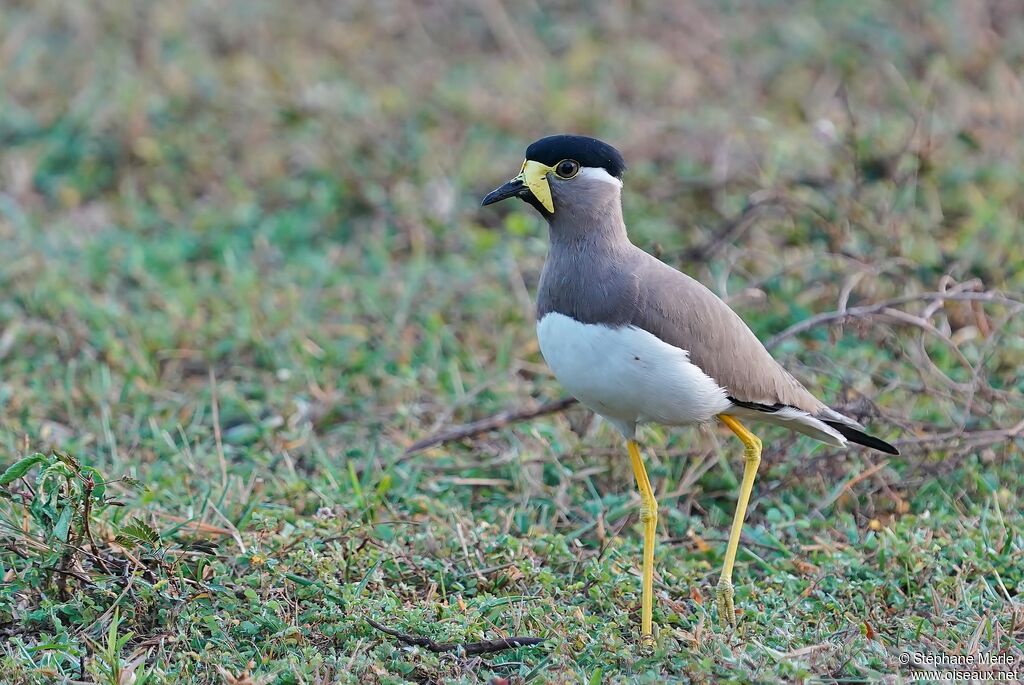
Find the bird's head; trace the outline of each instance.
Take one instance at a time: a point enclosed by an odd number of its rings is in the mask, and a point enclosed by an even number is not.
[[[621,153],[609,144],[590,137],[571,135],[554,135],[537,140],[527,148],[524,162],[518,175],[486,196],[481,203],[486,206],[511,197],[517,197],[529,203],[550,221],[557,216],[569,214],[585,214],[612,203],[617,206],[621,195],[622,177],[626,167]]]

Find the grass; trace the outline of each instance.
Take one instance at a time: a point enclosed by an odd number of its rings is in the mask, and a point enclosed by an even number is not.
[[[1024,26],[1010,4],[780,3],[591,4],[577,10],[508,3],[65,3],[43,0],[0,9],[0,289],[0,471],[17,463],[0,488],[0,681],[141,683],[898,681],[913,679],[900,654],[1024,656],[1022,441],[1004,433],[1023,419],[1024,324],[1013,304],[907,303],[887,313],[787,336],[772,351],[812,388],[903,448],[898,459],[858,450],[840,452],[770,429],[736,571],[739,632],[721,632],[712,600],[736,490],[740,445],[719,430],[645,430],[644,440],[661,507],[656,585],[659,645],[650,655],[637,650],[640,540],[630,468],[615,434],[577,408],[408,456],[406,447],[452,425],[562,397],[534,342],[531,299],[545,252],[544,229],[523,205],[479,211],[479,197],[517,170],[525,144],[550,131],[586,131],[617,143],[631,162],[624,205],[634,241],[725,295],[763,339],[821,312],[939,289],[1024,291],[1021,74]],[[405,647],[366,620],[442,642],[473,642],[520,634],[545,638],[543,645],[476,657]]]

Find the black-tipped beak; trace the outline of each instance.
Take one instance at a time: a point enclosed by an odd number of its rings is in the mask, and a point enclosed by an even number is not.
[[[522,195],[524,191],[528,192],[527,187],[521,178],[515,178],[486,195],[481,202],[481,206],[485,206],[513,197],[518,197]]]

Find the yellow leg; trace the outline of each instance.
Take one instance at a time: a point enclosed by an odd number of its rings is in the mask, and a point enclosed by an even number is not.
[[[641,637],[641,645],[646,646],[653,646],[654,642],[652,627],[653,583],[654,551],[657,522],[657,503],[636,441],[628,440],[627,446],[641,498],[640,519],[644,527],[644,548],[642,572]]]
[[[760,462],[761,448],[761,441],[732,416],[721,414],[718,418],[745,444],[744,461],[744,471],[732,526],[726,551],[725,559],[717,589],[717,598],[719,619],[724,629],[736,624],[733,596],[732,573],[738,549],[743,524],[756,473]]]

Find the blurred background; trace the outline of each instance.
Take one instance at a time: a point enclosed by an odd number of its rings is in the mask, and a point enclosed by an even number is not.
[[[143,2],[41,0],[3,3],[0,24],[0,464],[60,449],[112,482],[104,495],[9,484],[1,502],[0,633],[10,674],[77,673],[117,610],[135,636],[119,652],[158,674],[197,678],[252,668],[282,682],[499,677],[575,682],[603,672],[697,677],[770,668],[862,676],[895,667],[893,645],[927,617],[933,640],[953,646],[985,615],[1014,633],[1021,579],[1019,515],[1024,342],[1018,294],[1023,290],[1024,20],[1017,2],[592,2]],[[737,590],[760,642],[781,653],[838,636],[839,646],[778,661],[751,645],[695,666],[679,656],[710,639],[699,621],[720,559],[736,481],[738,447],[713,430],[646,433],[663,510],[662,629],[678,660],[632,664],[629,633],[638,594],[634,487],[616,436],[578,407],[406,455],[416,441],[507,411],[529,412],[564,395],[539,356],[533,330],[533,296],[546,249],[546,228],[525,204],[479,209],[481,195],[517,172],[527,143],[558,131],[595,135],[619,147],[628,161],[624,209],[633,241],[725,296],[796,375],[905,453],[889,461],[767,430],[763,476],[750,517],[757,562],[741,558],[740,583],[770,583],[765,591]],[[403,653],[359,619],[376,610],[452,640],[555,630],[568,642],[550,652],[513,651],[502,668]],[[979,523],[994,508],[1011,518],[995,557],[976,536],[967,550],[919,542]],[[1001,579],[960,577],[978,601],[962,608],[952,588],[931,608],[920,594],[970,555]],[[127,558],[115,538],[140,519],[157,534]],[[791,329],[811,317],[858,307],[866,309]],[[858,567],[864,588],[831,581]],[[917,559],[896,575],[884,558]],[[894,549],[871,548],[883,527]],[[803,611],[784,626],[771,613]],[[918,577],[920,589],[894,581],[895,575]],[[200,591],[219,599],[180,603]]]

